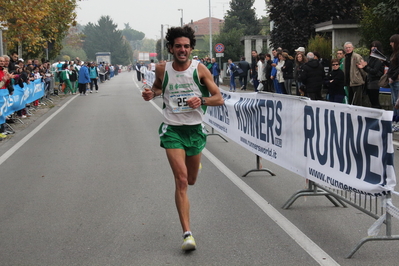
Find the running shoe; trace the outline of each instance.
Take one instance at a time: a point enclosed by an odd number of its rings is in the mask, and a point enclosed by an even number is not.
[[[192,235],[191,234],[184,236],[184,241],[182,246],[182,250],[187,251],[195,250],[196,248],[196,244],[194,239]]]

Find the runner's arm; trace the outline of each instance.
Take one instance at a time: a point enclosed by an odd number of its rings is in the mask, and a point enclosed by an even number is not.
[[[205,85],[210,93],[211,96],[207,97],[201,97],[204,99],[205,103],[204,105],[209,106],[217,106],[222,105],[224,104],[224,100],[217,85],[215,83],[213,79],[212,75],[206,67],[205,65],[199,64],[198,67],[199,77],[201,81],[201,83]],[[202,100],[198,97],[194,97],[190,99],[187,102],[191,108],[197,108],[202,105]]]

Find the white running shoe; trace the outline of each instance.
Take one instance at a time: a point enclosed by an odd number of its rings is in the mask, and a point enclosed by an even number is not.
[[[182,246],[182,250],[187,251],[195,250],[196,248],[196,244],[194,239],[191,233],[189,234],[185,234],[184,240]]]

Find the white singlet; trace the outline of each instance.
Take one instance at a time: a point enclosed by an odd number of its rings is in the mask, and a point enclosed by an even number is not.
[[[165,72],[162,86],[164,103],[163,107],[164,123],[170,125],[194,125],[202,123],[203,117],[202,119],[203,114],[206,110],[206,106],[199,107],[195,109],[189,107],[186,101],[192,97],[209,97],[209,92],[205,86],[200,83],[198,72],[198,61],[192,61],[189,67],[183,71],[177,71],[173,69],[172,62],[167,62],[165,66]]]

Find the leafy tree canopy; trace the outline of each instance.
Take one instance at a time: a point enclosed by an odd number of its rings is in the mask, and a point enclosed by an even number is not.
[[[50,57],[55,56],[62,48],[61,42],[67,33],[69,27],[75,24],[76,13],[73,11],[76,9],[78,0],[32,0],[26,3],[19,1],[4,0],[0,7],[0,21],[5,21],[8,28],[4,33],[4,38],[9,45],[10,49],[15,50],[18,44],[22,44],[24,51],[24,56],[36,56],[42,52],[43,48],[47,47],[48,43],[51,43],[52,51],[50,51]]]
[[[133,53],[129,43],[122,35],[121,30],[117,30],[117,26],[109,16],[103,16],[98,20],[98,24],[88,23],[83,31],[85,38],[83,48],[87,55],[88,59],[94,60],[96,52],[111,52],[111,59],[113,64],[121,64],[126,65],[131,63],[133,58]]]
[[[227,15],[225,16],[225,20],[222,32],[226,33],[233,29],[243,30],[243,35],[257,35],[261,32],[261,27],[259,21],[256,17],[255,9],[253,6],[255,0],[231,0],[230,5],[230,10],[227,11]]]
[[[357,16],[360,12],[360,7],[356,0],[315,0],[311,1],[305,0],[265,0],[269,8],[270,20],[274,22],[274,28],[271,33],[271,42],[274,47],[282,47],[289,50],[293,50],[300,46],[306,46],[310,38],[315,35],[314,24],[336,19],[340,19],[344,20],[357,18]]]
[[[362,38],[362,43],[368,47],[372,41],[380,41],[383,45],[385,54],[391,53],[391,47],[389,44],[389,38],[394,34],[399,32],[399,2],[396,0],[359,0],[362,5],[362,16],[360,22],[360,30]]]
[[[131,28],[128,22],[124,24],[125,28],[122,31],[122,35],[129,41],[136,41],[144,39],[145,35],[143,32],[140,32]]]

